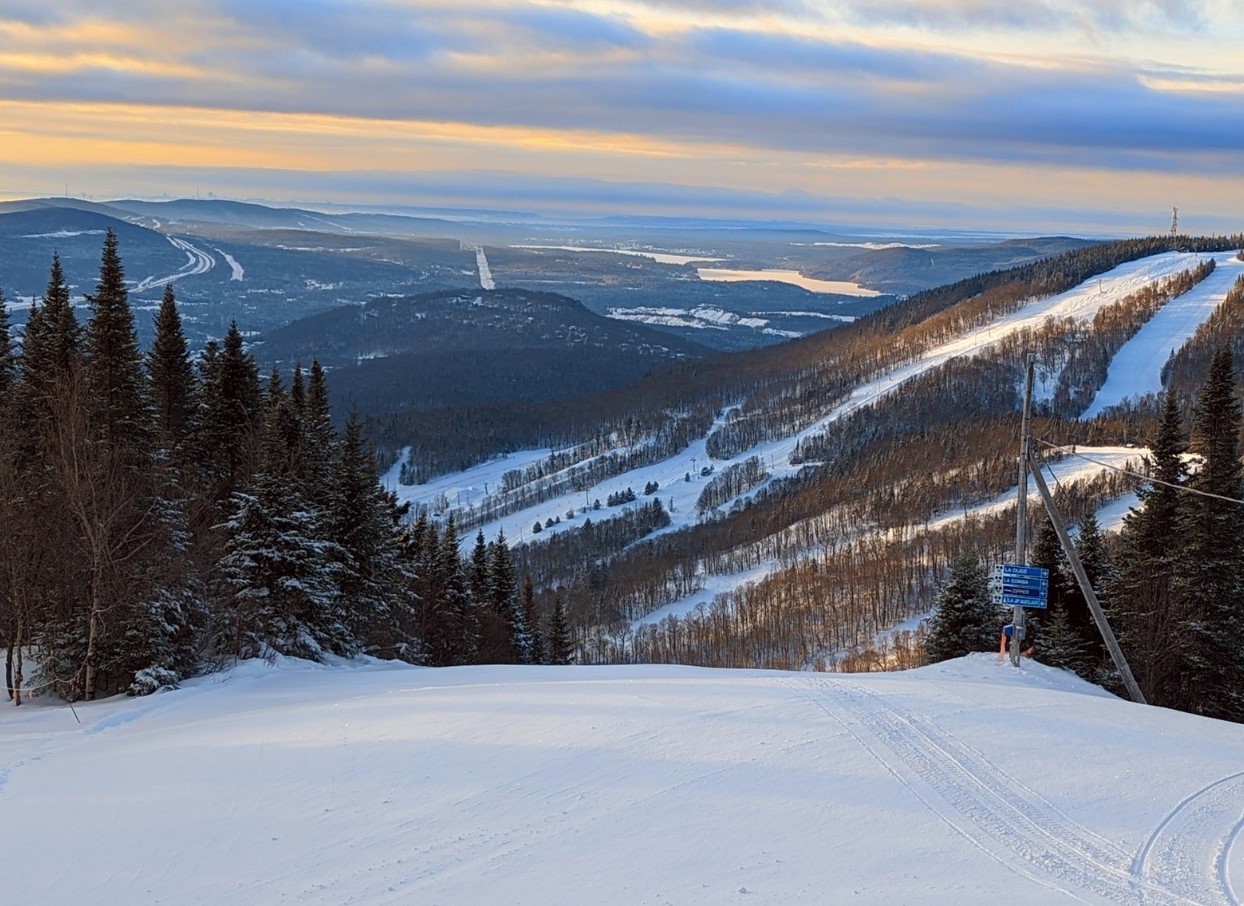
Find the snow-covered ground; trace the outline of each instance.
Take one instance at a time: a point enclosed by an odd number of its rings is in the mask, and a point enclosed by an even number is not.
[[[479,279],[481,288],[485,290],[495,290],[496,286],[483,247],[478,246],[474,248],[476,256]]]
[[[218,248],[214,250],[221,255],[231,269],[230,281],[241,281],[244,279],[245,271],[242,265],[231,255]]]
[[[1082,417],[1088,419],[1130,397],[1161,392],[1161,370],[1172,354],[1182,347],[1193,335],[1198,327],[1211,315],[1244,272],[1244,264],[1232,253],[1220,253],[1212,256],[1215,260],[1215,271],[1189,292],[1167,303],[1119,351],[1111,363],[1106,381]]]
[[[1062,672],[1027,662],[1017,669],[982,654],[903,674],[831,675],[663,667],[447,668],[248,663],[163,695],[76,705],[79,724],[66,706],[39,703],[0,709],[0,806],[9,835],[3,860],[5,885],[21,902],[117,904],[579,904],[1018,904],[1227,904],[1244,888],[1244,846],[1237,846],[1244,808],[1244,727],[1120,701]]]
[[[769,327],[770,319],[753,315],[741,315],[718,308],[703,306],[691,309],[661,307],[609,308],[608,315],[612,319],[644,323],[657,326],[725,330],[735,327],[751,328],[765,334],[794,338],[803,335],[798,332]],[[849,321],[850,317],[839,319]]]

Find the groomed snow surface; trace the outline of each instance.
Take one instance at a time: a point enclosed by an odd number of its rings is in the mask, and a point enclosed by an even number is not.
[[[1244,847],[1235,846],[1244,812],[1244,727],[1120,701],[1062,672],[1026,662],[1018,670],[983,653],[905,674],[831,675],[663,667],[459,668],[252,662],[153,697],[77,704],[79,723],[63,703],[0,708],[0,805],[8,834],[3,861],[6,888],[25,903],[158,904],[716,904],[1233,903],[1244,886]]]

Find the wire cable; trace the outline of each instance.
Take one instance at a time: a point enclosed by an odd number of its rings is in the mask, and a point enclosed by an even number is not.
[[[1237,504],[1244,505],[1244,500],[1229,497],[1165,481],[1105,462],[1093,459],[1077,452],[1067,450],[1065,445],[1056,444],[1037,438],[1037,443],[1050,448],[1059,450],[1066,455],[1074,456],[1087,462],[1149,482],[1165,486],[1179,491]]]

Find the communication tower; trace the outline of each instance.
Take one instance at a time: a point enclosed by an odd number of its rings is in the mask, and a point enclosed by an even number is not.
[[[1172,211],[1172,215],[1170,231],[1170,250],[1177,250],[1178,246],[1178,210],[1177,206],[1173,206]]]

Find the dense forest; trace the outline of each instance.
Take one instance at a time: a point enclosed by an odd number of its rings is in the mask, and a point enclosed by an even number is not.
[[[378,484],[375,457],[353,415],[340,433],[333,427],[324,370],[317,363],[263,380],[236,327],[191,358],[171,287],[167,286],[150,351],[140,351],[115,234],[107,233],[87,324],[79,325],[58,258],[54,257],[44,298],[32,308],[19,348],[12,341],[4,305],[0,306],[0,639],[6,650],[6,684],[10,700],[48,690],[69,699],[155,691],[234,658],[371,654],[431,664],[562,661],[570,657],[567,629],[554,612],[547,631],[522,595],[505,538],[480,543],[469,563],[460,557],[453,522],[441,529],[406,524],[402,511]]]

